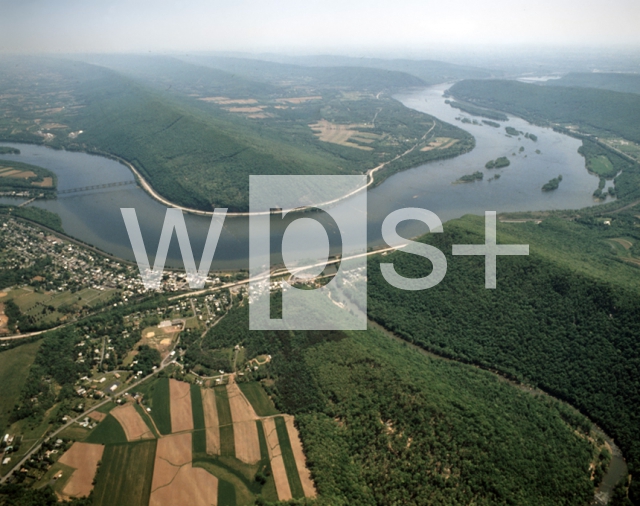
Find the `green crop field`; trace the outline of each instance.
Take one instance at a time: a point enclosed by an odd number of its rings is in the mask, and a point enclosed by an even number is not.
[[[193,466],[202,468],[218,478],[218,505],[225,504],[226,500],[226,504],[242,506],[251,506],[255,504],[256,491],[254,488],[256,484],[255,481],[248,479],[236,470],[217,459],[210,457],[194,459]],[[220,485],[224,482],[224,487]]]
[[[220,429],[220,447],[221,455],[231,456],[235,456],[235,449],[233,423],[227,391],[225,387],[214,387],[215,392],[216,404]]]
[[[152,409],[151,414],[156,425],[161,434],[166,435],[171,433],[170,393],[169,380],[168,378],[161,378],[150,385],[151,395],[151,400],[150,404]]]
[[[218,418],[220,426],[228,425],[233,423],[229,402],[228,395],[226,388],[223,386],[221,387],[215,387],[214,389],[215,393],[216,405],[218,413]]]
[[[206,453],[206,437],[204,411],[200,387],[196,385],[191,385],[191,395],[192,411],[194,430],[192,438],[193,448],[193,453]]]
[[[24,345],[0,353],[0,383],[2,391],[2,395],[0,395],[0,430],[4,429],[8,424],[10,413],[20,396],[29,372],[29,369],[33,363],[37,352],[40,346],[41,341],[36,342]]]
[[[102,459],[102,463],[96,477],[96,486],[94,492],[94,506],[147,506],[149,502],[156,449],[156,440],[142,442],[113,445],[108,445],[105,449]]]
[[[218,486],[218,506],[237,506],[236,494],[236,490],[233,484],[222,479],[219,479]]]
[[[244,383],[237,383],[243,393],[249,401],[258,415],[261,416],[269,416],[279,414],[279,412],[275,407],[260,383],[256,382],[248,382]]]
[[[116,418],[111,415],[107,415],[107,417],[102,421],[98,425],[88,436],[85,441],[89,443],[103,444],[107,445],[109,444],[126,443],[127,439],[124,430]]]
[[[292,495],[295,498],[300,498],[304,497],[304,492],[298,472],[285,421],[283,417],[275,417],[275,424],[281,451]]]

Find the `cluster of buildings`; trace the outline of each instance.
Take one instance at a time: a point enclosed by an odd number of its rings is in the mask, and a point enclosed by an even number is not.
[[[46,289],[59,291],[92,288],[102,290],[121,289],[123,302],[127,302],[128,298],[148,291],[143,283],[137,266],[117,261],[95,253],[83,247],[54,235],[48,235],[36,227],[9,217],[4,219],[0,227],[0,244],[4,252],[8,252],[0,262],[0,270],[15,269],[24,269],[34,265],[39,260],[50,258],[52,263],[47,266],[46,273],[41,273],[28,281],[35,281]],[[169,292],[189,289],[185,273],[166,270],[163,274],[161,291]],[[220,278],[213,276],[206,279],[206,284],[213,285],[221,283]]]

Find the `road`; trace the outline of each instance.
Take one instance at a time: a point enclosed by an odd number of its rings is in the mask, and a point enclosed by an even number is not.
[[[145,381],[157,374],[172,363],[175,359],[169,355],[162,362],[160,366],[150,374],[132,384],[117,394],[110,396],[105,396],[105,399],[71,420],[43,438],[43,442],[55,437],[63,431],[84,418],[90,413],[130,391]],[[42,442],[35,444],[28,452],[4,477],[0,478],[0,485],[4,484],[14,472],[18,470],[36,453],[41,449]]]
[[[381,169],[414,151],[426,138],[433,130],[437,124],[435,120],[431,127],[411,148],[391,159],[367,171],[366,174],[368,181],[365,185],[354,190],[338,198],[311,206],[304,206],[293,209],[284,210],[281,212],[298,211],[302,211],[310,208],[331,205],[346,199],[366,189],[374,183],[374,174]],[[211,216],[215,213],[211,211],[203,211],[178,205],[161,196],[132,164],[121,158],[113,155],[109,155],[110,158],[116,159],[130,169],[139,181],[141,187],[152,197],[164,205],[171,208],[176,208],[188,213],[205,216]],[[245,216],[270,215],[272,211],[263,211],[259,212],[227,212],[225,216]]]
[[[267,271],[254,277],[201,290],[193,291],[168,298],[169,302],[187,297],[195,297],[206,294],[263,280],[282,275],[299,273],[316,266],[328,265],[354,259],[401,249],[409,243],[394,247],[390,247],[373,250],[368,252],[335,259],[299,267],[290,271],[286,268]]]

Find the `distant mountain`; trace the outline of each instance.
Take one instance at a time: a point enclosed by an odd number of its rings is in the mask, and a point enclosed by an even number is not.
[[[111,69],[158,88],[186,93],[197,93],[203,95],[224,95],[231,98],[254,96],[264,97],[279,93],[279,88],[268,84],[262,79],[255,81],[249,78],[211,66],[205,66],[192,62],[186,62],[174,57],[158,55],[113,55],[105,54],[88,56],[81,58],[88,63]]]
[[[459,65],[433,60],[390,59],[325,55],[290,57],[271,55],[267,59],[281,62],[316,67],[320,66],[327,67],[363,67],[387,70],[406,73],[417,77],[429,84],[433,84],[462,79],[478,79],[492,77],[499,77],[503,73],[471,66]]]
[[[297,85],[309,85],[313,86],[380,91],[385,90],[392,91],[404,88],[425,86],[431,82],[423,79],[413,74],[393,69],[373,68],[358,65],[346,66],[340,65],[310,66],[261,60],[259,59],[200,55],[182,57],[183,60],[193,64],[211,67],[250,79],[276,84]]]
[[[570,73],[560,79],[547,81],[545,84],[551,86],[582,87],[603,89],[620,92],[640,94],[640,74],[612,73],[579,73]]]

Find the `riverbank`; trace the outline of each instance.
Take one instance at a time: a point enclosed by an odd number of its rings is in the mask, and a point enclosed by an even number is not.
[[[592,422],[592,431],[602,438],[611,450],[611,461],[600,484],[594,492],[594,498],[590,506],[602,506],[607,504],[617,483],[628,475],[628,466],[621,451],[610,436],[605,433],[599,426]],[[570,404],[557,398],[541,389],[516,380],[495,369],[483,367],[477,364],[442,356],[436,352],[421,347],[405,340],[395,334],[373,320],[369,320],[368,325],[394,340],[402,343],[423,354],[436,359],[461,363],[489,372],[515,387],[535,396],[545,396],[570,408],[585,417],[585,415]]]

